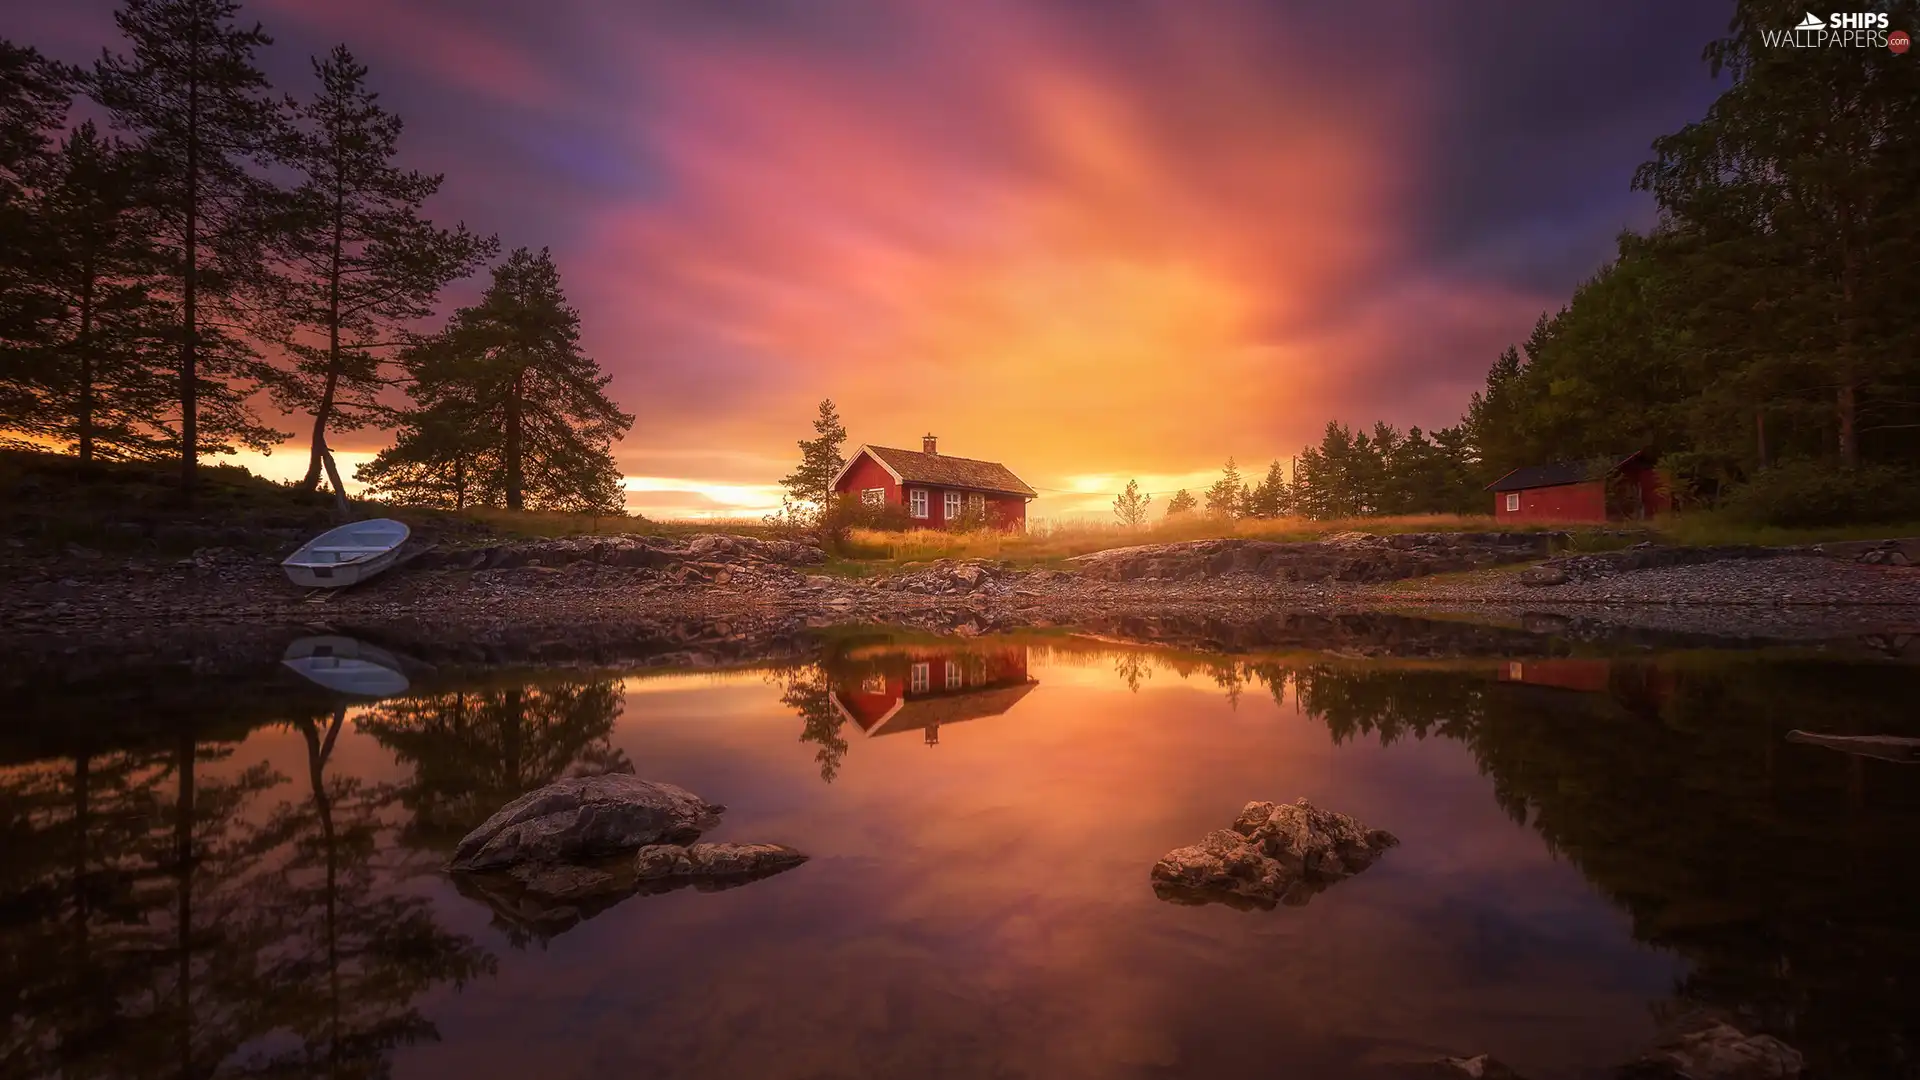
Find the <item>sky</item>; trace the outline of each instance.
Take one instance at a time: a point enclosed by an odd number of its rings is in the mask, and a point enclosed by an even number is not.
[[[1700,116],[1715,94],[1700,49],[1725,28],[1731,5],[1707,1],[1303,3],[1238,0],[259,0],[242,9],[277,38],[260,62],[282,91],[306,92],[309,56],[345,41],[367,65],[385,104],[405,118],[403,163],[447,176],[430,215],[553,252],[590,354],[614,377],[609,392],[637,421],[616,451],[634,508],[655,517],[757,515],[771,508],[822,397],[838,403],[850,442],[911,447],[931,431],[945,453],[1002,461],[1039,491],[1031,518],[1102,514],[1129,477],[1154,493],[1206,485],[1230,456],[1251,473],[1315,440],[1327,421],[1434,428],[1455,422],[1495,356],[1609,258],[1617,233],[1653,223],[1652,201],[1629,184],[1652,139]],[[111,0],[0,0],[0,35],[78,62],[115,43]],[[294,443],[249,466],[276,476],[304,472],[304,453]],[[348,465],[371,456],[385,436],[369,431],[335,439]],[[447,290],[448,307],[478,295],[479,278]]]

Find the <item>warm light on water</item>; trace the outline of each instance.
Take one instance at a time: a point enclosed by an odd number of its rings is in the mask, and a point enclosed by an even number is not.
[[[1565,660],[1527,667],[1227,659],[1055,641],[901,645],[875,639],[835,649],[824,668],[602,677],[563,671],[416,686],[412,697],[351,708],[313,786],[313,763],[333,717],[306,699],[202,738],[193,772],[197,859],[191,881],[190,1011],[178,990],[180,752],[171,736],[94,744],[84,764],[69,752],[10,752],[1,791],[14,831],[0,862],[19,904],[7,979],[28,1070],[137,1076],[291,1063],[315,1073],[433,1076],[1224,1076],[1284,1061],[1291,1076],[1361,1076],[1386,1063],[1490,1050],[1536,1077],[1567,1077],[1632,1056],[1685,984],[1764,1010],[1795,1009],[1812,1055],[1845,1036],[1852,1053],[1914,1020],[1911,999],[1861,1015],[1843,1002],[1914,954],[1909,928],[1886,923],[1912,896],[1919,801],[1901,767],[1779,742],[1787,726],[1891,723],[1915,673],[1896,667],[1758,660]],[[734,889],[635,897],[553,934],[510,928],[436,872],[449,844],[510,796],[584,764],[674,782],[730,807],[715,840],[785,842],[814,856],[799,869]],[[1160,855],[1228,824],[1244,801],[1303,797],[1396,833],[1403,843],[1376,866],[1294,908],[1249,912],[1157,900],[1147,870]],[[1881,960],[1809,945],[1843,909]],[[1791,1004],[1787,994],[1823,980],[1832,1001]],[[1781,954],[1797,965],[1791,977],[1767,972]]]

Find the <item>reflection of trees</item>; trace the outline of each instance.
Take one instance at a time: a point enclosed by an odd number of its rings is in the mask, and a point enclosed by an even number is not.
[[[1920,931],[1911,918],[1920,886],[1920,790],[1898,766],[1782,742],[1789,728],[1918,734],[1910,706],[1917,686],[1912,668],[1754,659],[1686,667],[1616,662],[1605,672],[1604,689],[1588,692],[1497,681],[1489,673],[1309,667],[1291,671],[1301,710],[1326,722],[1335,739],[1447,736],[1471,747],[1508,815],[1527,823],[1632,917],[1637,937],[1684,954],[1695,966],[1681,989],[1683,997],[1755,1011],[1769,1028],[1805,1051],[1821,1076],[1913,1076],[1910,1047],[1920,1035],[1920,998],[1909,985],[1920,960]]]
[[[399,891],[400,868],[380,861],[394,858],[380,811],[393,798],[390,788],[348,776],[327,776],[327,767],[346,716],[344,707],[321,721],[305,716],[294,723],[307,748],[306,800],[281,805],[267,827],[283,859],[277,873],[266,879],[255,903],[277,916],[263,974],[273,991],[264,1002],[271,1028],[291,1033],[299,1044],[246,1062],[251,1073],[276,1075],[376,1077],[388,1074],[388,1056],[396,1048],[439,1037],[435,1028],[412,1003],[422,993],[441,982],[461,983],[493,968],[494,960],[468,938],[441,930],[426,897]]]
[[[247,807],[283,779],[261,764],[218,779],[201,774],[203,767],[230,757],[233,745],[202,741],[184,719],[170,732],[141,731],[131,746],[106,737],[0,772],[0,803],[5,817],[4,882],[0,994],[12,1018],[0,1054],[9,1072],[85,1076],[209,1073],[261,1030],[255,1008],[261,987],[255,961],[261,921],[246,896],[269,846],[245,818]]]
[[[355,723],[412,769],[412,779],[400,789],[400,802],[413,814],[407,841],[423,848],[449,848],[508,800],[569,773],[632,771],[624,753],[611,744],[611,732],[623,705],[617,681],[599,680],[520,685],[409,697],[381,703]]]
[[[815,758],[823,781],[830,783],[837,777],[840,764],[850,745],[841,733],[844,718],[834,707],[829,696],[829,677],[825,665],[803,665],[776,671],[772,676],[781,689],[780,703],[793,711],[803,720],[800,741],[817,744]]]
[[[84,1077],[207,1076],[249,1072],[367,1076],[384,1074],[387,1050],[432,1032],[410,1002],[435,982],[468,977],[488,960],[468,943],[436,928],[426,899],[406,896],[393,868],[381,865],[379,809],[387,791],[325,773],[343,713],[294,721],[309,749],[306,792],[275,808],[266,801],[288,778],[234,757],[241,741],[271,710],[279,691],[269,684],[267,693],[222,685],[135,702],[111,717],[80,708],[71,735],[46,727],[0,750],[18,764],[0,767],[0,1008],[0,1075]],[[286,706],[302,717],[315,715],[307,704]]]

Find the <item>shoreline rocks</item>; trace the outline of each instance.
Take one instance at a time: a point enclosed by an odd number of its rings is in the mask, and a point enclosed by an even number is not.
[[[1346,814],[1319,809],[1303,798],[1293,803],[1248,802],[1230,829],[1216,830],[1197,844],[1172,850],[1153,866],[1150,875],[1157,896],[1166,901],[1189,904],[1222,903],[1242,909],[1270,909],[1279,905],[1300,906],[1331,884],[1364,870],[1399,841],[1391,833],[1367,827]]]
[[[1316,541],[1282,542],[1233,538],[1119,548],[1073,557],[1067,561],[1089,578],[1110,581],[1191,581],[1238,575],[1301,582],[1379,583],[1538,559],[1551,553],[1554,542],[1566,539],[1564,533],[1414,533],[1383,535],[1353,532],[1337,534]]]

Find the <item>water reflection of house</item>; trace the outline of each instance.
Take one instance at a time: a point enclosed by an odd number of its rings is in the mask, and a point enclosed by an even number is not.
[[[1605,659],[1564,659],[1509,660],[1500,669],[1498,675],[1500,681],[1586,692],[1604,692],[1609,688],[1612,662]]]
[[[1023,646],[988,648],[895,648],[855,651],[830,666],[830,699],[842,716],[870,736],[919,730],[929,745],[937,744],[940,726],[1006,713],[1038,684],[1027,672],[1027,649]]]

